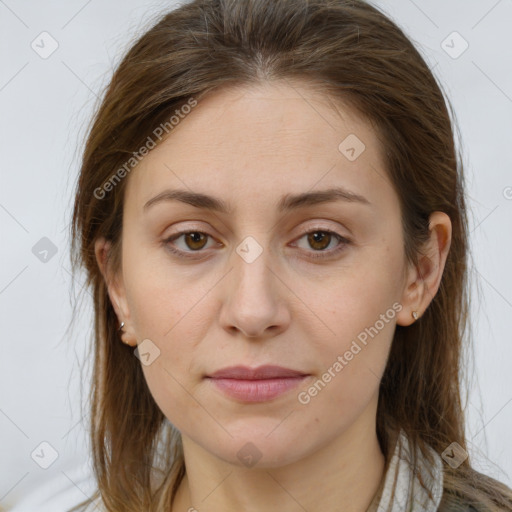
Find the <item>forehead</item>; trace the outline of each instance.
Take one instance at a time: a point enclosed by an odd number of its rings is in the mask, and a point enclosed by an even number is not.
[[[323,189],[332,186],[342,186],[368,198],[371,203],[385,200],[385,193],[394,194],[383,166],[381,142],[372,126],[354,110],[340,101],[335,101],[306,83],[280,81],[243,87],[234,87],[218,90],[206,96],[173,128],[168,137],[147,155],[142,160],[131,173],[128,186],[131,199],[140,204],[167,188],[188,189],[224,197],[231,206],[248,195],[253,198],[281,197],[287,193],[298,193],[317,188]]]

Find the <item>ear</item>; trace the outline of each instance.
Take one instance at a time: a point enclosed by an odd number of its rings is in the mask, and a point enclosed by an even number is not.
[[[397,324],[407,326],[416,321],[411,314],[415,310],[420,318],[438,291],[451,243],[452,226],[449,216],[443,212],[437,211],[430,214],[429,225],[430,237],[423,248],[422,253],[419,257],[418,265],[409,267],[401,301],[403,308],[397,316]]]
[[[124,322],[123,329],[119,333],[123,342],[129,345],[133,346],[137,345],[136,339],[131,319],[122,275],[122,271],[113,268],[111,260],[111,254],[112,244],[103,237],[95,241],[95,254],[98,265],[106,284],[109,297],[120,324]]]

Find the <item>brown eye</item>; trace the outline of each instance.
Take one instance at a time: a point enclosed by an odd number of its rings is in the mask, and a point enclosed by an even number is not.
[[[323,250],[328,247],[332,237],[332,235],[330,232],[322,231],[313,231],[308,234],[308,242],[312,248],[319,250]]]
[[[198,231],[183,231],[175,234],[163,241],[163,243],[168,250],[179,256],[192,258],[203,257],[207,251],[202,249],[206,247],[209,239],[213,240],[211,236],[205,233]],[[198,253],[196,255],[191,253]]]
[[[304,233],[299,239],[307,239],[308,248],[301,248],[307,252],[309,257],[313,259],[332,257],[346,249],[347,246],[351,244],[351,241],[335,232],[327,229],[315,229]],[[213,237],[205,233],[198,231],[183,231],[174,234],[162,242],[170,252],[180,257],[187,258],[203,259],[208,257],[208,251],[202,250],[207,246],[209,238],[214,241]],[[334,246],[334,248],[330,247],[332,241],[337,242]],[[198,253],[194,255],[191,253]]]
[[[328,229],[321,229],[317,228],[303,233],[299,240],[304,239],[306,247],[301,247],[301,249],[306,252],[308,258],[316,260],[331,258],[345,251],[352,242],[348,239],[335,232]]]
[[[199,232],[188,232],[183,234],[185,243],[189,249],[193,250],[197,250],[201,249],[206,245],[207,237],[209,235]]]

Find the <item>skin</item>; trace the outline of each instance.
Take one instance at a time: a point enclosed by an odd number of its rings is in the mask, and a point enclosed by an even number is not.
[[[125,322],[123,342],[135,346],[148,338],[160,349],[160,356],[142,370],[157,404],[182,435],[187,473],[178,492],[172,511],[288,511],[338,511],[365,511],[383,479],[384,461],[375,430],[379,383],[386,363],[396,324],[407,326],[414,322],[411,311],[422,314],[438,290],[450,244],[451,224],[448,215],[435,211],[430,218],[431,238],[417,268],[405,263],[398,197],[384,171],[381,143],[372,126],[347,106],[338,102],[336,110],[307,83],[273,82],[242,88],[223,89],[207,97],[129,174],[125,198],[121,269],[109,269],[105,263],[110,244],[101,238],[96,244],[96,254],[120,322]],[[300,387],[264,403],[246,403],[224,396],[203,375],[236,363],[252,367],[273,363],[311,374]],[[395,302],[403,306],[307,405],[298,402],[298,392],[309,389],[366,328],[372,326]],[[367,198],[371,205],[340,201],[304,207],[287,213],[277,212],[276,205],[283,195],[323,189],[339,185]],[[145,203],[165,190],[177,188],[210,194],[232,204],[232,214],[213,212],[176,201],[161,201],[144,210]],[[366,147],[356,160],[350,162],[337,148],[349,134],[356,134]],[[246,236],[253,236],[263,252],[249,264],[235,250]],[[339,254],[332,253],[342,243],[334,236],[323,244],[308,239],[307,233],[328,229],[351,241]],[[262,457],[254,467],[246,467],[236,454],[248,442],[254,443]],[[182,236],[172,242],[163,242],[180,229],[209,234],[202,242]],[[170,245],[203,259],[189,259],[171,254]],[[313,260],[311,254],[324,254],[325,258]]]

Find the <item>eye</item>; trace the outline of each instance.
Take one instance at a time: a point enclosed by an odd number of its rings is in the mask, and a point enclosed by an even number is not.
[[[351,241],[337,233],[327,229],[316,228],[316,229],[305,232],[298,240],[305,238],[307,243],[314,250],[304,249],[308,253],[308,257],[313,259],[331,257],[345,249],[347,245],[351,244]],[[211,236],[206,233],[195,230],[176,232],[162,242],[168,250],[181,257],[188,258],[203,258],[200,254],[207,244],[208,240]],[[333,240],[338,242],[334,249],[326,250],[332,244]],[[176,241],[183,238],[184,246],[178,247]],[[198,253],[197,257],[191,253]]]
[[[350,240],[331,230],[318,228],[305,232],[298,240],[305,238],[308,245],[314,249],[314,251],[309,251],[309,257],[314,259],[319,258],[325,258],[330,257],[344,250],[351,242]],[[337,240],[339,245],[336,245],[334,249],[326,251],[325,249],[330,246],[332,242]]]
[[[195,230],[191,230],[189,231],[182,231],[175,234],[163,241],[164,245],[172,252],[181,256],[193,258],[197,256],[192,256],[188,253],[199,252],[206,246],[208,238],[212,238],[208,234]],[[185,248],[175,248],[176,244],[174,242],[182,237],[185,244]]]

